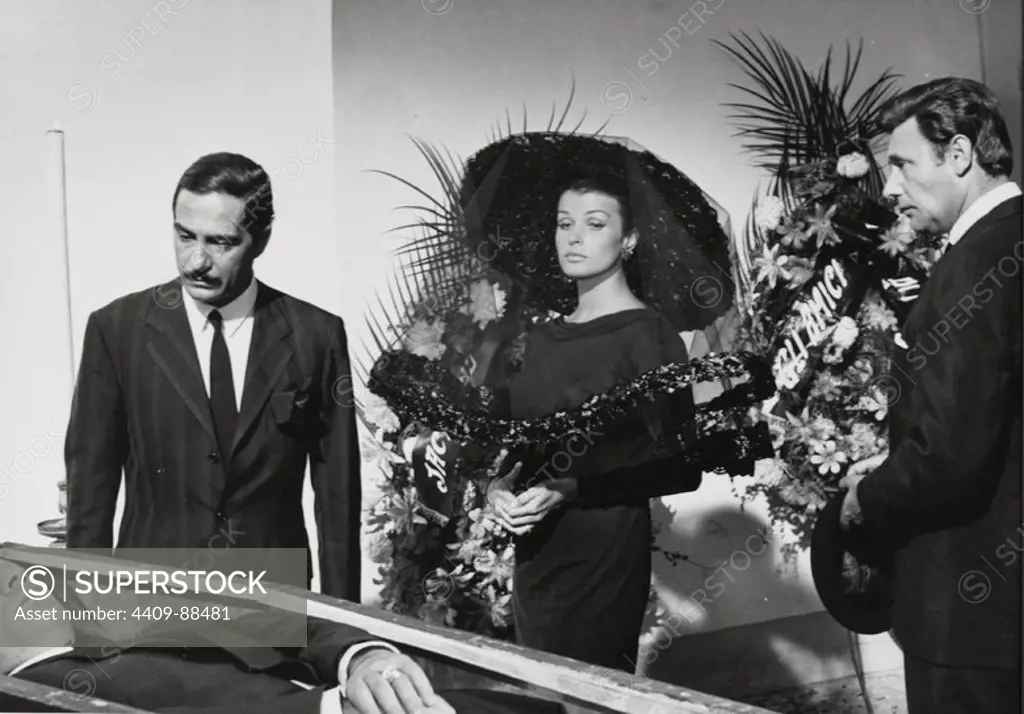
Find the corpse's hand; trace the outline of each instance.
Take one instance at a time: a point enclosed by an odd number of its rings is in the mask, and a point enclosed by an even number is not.
[[[575,498],[577,493],[577,481],[572,478],[560,478],[545,484],[532,487],[521,494],[510,502],[506,501],[496,506],[496,513],[499,521],[504,528],[517,536],[528,532],[551,512],[565,503]]]
[[[840,526],[847,531],[851,525],[858,525],[862,523],[863,517],[857,495],[857,487],[861,480],[880,466],[886,459],[888,454],[884,452],[853,464],[838,485],[847,490],[841,509],[840,518]]]
[[[359,714],[455,714],[455,710],[435,693],[425,673],[410,657],[381,649],[372,649],[358,655],[350,666],[350,672],[346,687],[346,698]]]

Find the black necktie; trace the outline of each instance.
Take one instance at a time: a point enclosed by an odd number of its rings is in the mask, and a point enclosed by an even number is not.
[[[238,416],[230,356],[223,333],[223,319],[219,311],[215,310],[209,314],[209,320],[215,331],[211,350],[210,369],[210,402],[222,458],[225,462],[229,456],[236,428]]]

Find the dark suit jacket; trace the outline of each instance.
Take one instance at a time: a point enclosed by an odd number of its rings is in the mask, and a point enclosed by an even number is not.
[[[112,548],[115,507],[122,469],[125,477],[125,511],[116,546],[131,548],[309,548],[302,510],[302,487],[308,457],[316,500],[322,592],[357,602],[360,597],[360,459],[345,329],[340,318],[260,283],[238,427],[230,454],[219,454],[210,407],[184,305],[181,285],[175,281],[118,299],[89,316],[66,440],[68,548]]]
[[[356,628],[314,618],[307,618],[307,647],[286,649],[263,647],[219,647],[212,633],[216,626],[204,626],[203,632],[211,635],[209,644],[203,647],[133,648],[105,647],[77,648],[71,652],[26,668],[18,678],[64,689],[73,696],[89,696],[148,710],[183,711],[211,714],[245,711],[251,714],[261,714],[282,711],[317,714],[324,688],[337,685],[337,669],[343,654],[350,646],[376,638]],[[303,681],[315,687],[305,692],[288,680]],[[199,631],[189,631],[189,641],[194,643]],[[180,641],[171,633],[168,642]]]
[[[969,230],[936,265],[901,330],[908,349],[896,348],[891,371],[894,378],[889,415],[890,454],[882,466],[862,480],[857,490],[864,520],[860,534],[895,548],[894,632],[905,652],[921,659],[949,666],[1019,669],[1021,661],[1021,588],[1024,533],[1021,508],[1022,404],[1022,222],[1021,197],[1001,204]]]
[[[27,668],[16,677],[61,689],[79,701],[87,696],[147,710],[188,714],[318,714],[324,690],[338,686],[337,669],[344,652],[353,645],[376,638],[359,629],[310,617],[307,622],[307,646],[303,648],[277,649],[266,647],[218,647],[211,641],[210,646],[198,648],[82,648]],[[460,714],[564,714],[562,705],[514,693],[467,690],[439,692]],[[290,680],[301,681],[313,687],[309,690],[301,690]],[[190,640],[198,635],[190,629]]]

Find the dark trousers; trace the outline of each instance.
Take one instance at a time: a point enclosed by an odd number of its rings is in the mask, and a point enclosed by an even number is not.
[[[1017,714],[1022,712],[1021,705],[1022,676],[1020,671],[973,668],[947,667],[909,656],[905,656],[905,676],[909,714]]]

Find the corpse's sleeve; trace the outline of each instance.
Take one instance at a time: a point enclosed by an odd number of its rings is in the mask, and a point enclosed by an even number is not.
[[[895,403],[891,409],[906,409],[907,431],[882,465],[860,482],[856,490],[864,520],[859,529],[867,536],[903,540],[921,532],[963,526],[987,514],[998,488],[1010,439],[1011,414],[1020,412],[1019,352],[1021,337],[1021,266],[1010,245],[1001,256],[981,249],[977,241],[956,257],[962,264],[937,294],[936,326],[927,325],[935,334],[946,333],[949,339],[930,357],[915,346],[909,348],[904,393],[896,398],[910,400],[906,405]],[[1018,261],[1013,277],[995,267],[1007,259]]]

